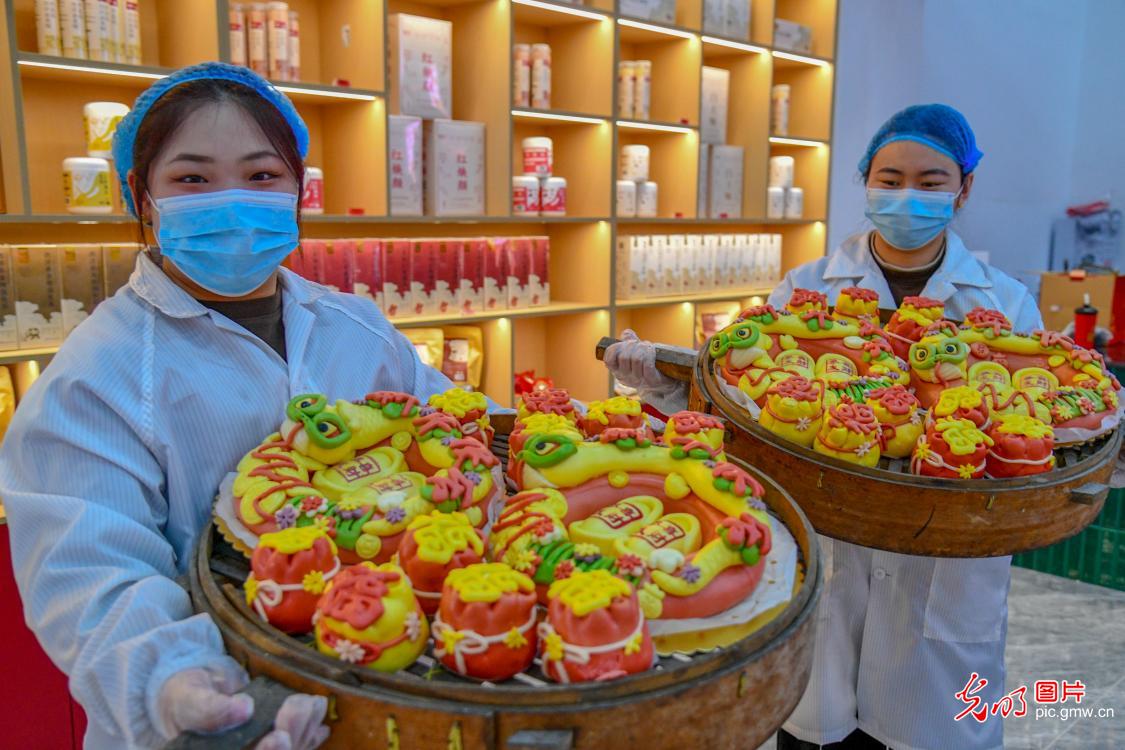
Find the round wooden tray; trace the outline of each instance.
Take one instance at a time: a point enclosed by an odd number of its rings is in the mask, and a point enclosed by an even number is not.
[[[728,424],[727,452],[779,479],[809,517],[817,533],[863,546],[912,555],[961,558],[1003,556],[1047,546],[1075,535],[1095,519],[1103,507],[1122,440],[1121,428],[1092,443],[1056,452],[1057,469],[1027,478],[964,480],[930,478],[910,474],[908,462],[893,461],[872,469],[829,457],[781,439],[758,424],[741,405],[728,398],[714,372],[713,361],[705,348],[695,361],[689,407],[721,416]]]
[[[777,520],[784,522],[798,543],[804,576],[793,599],[775,619],[732,646],[705,654],[661,658],[654,670],[609,682],[561,685],[539,680],[483,685],[453,676],[426,659],[399,673],[384,673],[340,663],[261,621],[247,606],[240,586],[248,571],[247,561],[212,529],[201,539],[191,571],[191,595],[196,611],[210,615],[221,631],[228,652],[256,678],[250,689],[260,704],[277,705],[287,691],[269,683],[270,679],[290,690],[330,696],[331,736],[325,748],[384,748],[490,750],[600,750],[611,747],[634,748],[704,747],[712,750],[757,747],[781,726],[802,696],[810,675],[815,622],[814,613],[821,587],[816,536],[808,520],[787,492],[761,472],[746,467],[765,487],[764,501]],[[240,738],[191,737],[176,741],[174,747],[241,748],[268,728],[271,712],[257,711],[258,728],[244,728]]]

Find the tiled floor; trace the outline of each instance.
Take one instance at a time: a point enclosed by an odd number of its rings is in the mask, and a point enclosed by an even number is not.
[[[1008,691],[1026,684],[1029,704],[1027,717],[1005,719],[1005,750],[1125,750],[1125,593],[1023,569],[1013,568],[1009,607],[1009,626],[1006,655]],[[1078,708],[1091,708],[1096,716],[1099,709],[1113,709],[1115,718],[1035,718],[1034,687],[1035,680],[1065,680],[1072,682],[1079,679],[1086,687],[1086,695]],[[773,750],[775,743],[772,738],[758,750]],[[1076,707],[1072,700],[1065,706]]]

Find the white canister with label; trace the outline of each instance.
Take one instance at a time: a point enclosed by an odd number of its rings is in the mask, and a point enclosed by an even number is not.
[[[85,15],[85,0],[59,0],[59,21],[62,50],[63,56],[72,58],[83,59],[88,58]]]
[[[293,81],[299,81],[301,78],[301,50],[299,13],[296,11],[289,11],[288,34],[289,41],[288,48],[288,59],[289,79]]]
[[[529,107],[531,103],[531,47],[527,44],[515,44],[513,48],[513,107]]]
[[[794,179],[795,161],[793,157],[789,156],[775,156],[770,158],[769,163],[769,187],[776,187],[787,189],[793,186]]]
[[[550,177],[553,172],[553,140],[548,137],[529,137],[522,140],[523,160],[523,174],[539,177]]]
[[[43,55],[58,56],[62,55],[62,49],[58,0],[36,0],[35,9],[37,36],[37,52]]]
[[[230,54],[232,64],[247,67],[246,16],[244,7],[238,3],[231,3],[229,10],[228,19]]]
[[[637,216],[641,218],[653,218],[657,216],[658,208],[658,184],[649,180],[638,184],[637,189]]]
[[[786,198],[786,188],[772,186],[767,189],[767,218],[772,219],[780,219],[784,218]]]
[[[513,177],[512,188],[512,215],[522,216],[520,215],[533,216],[538,215],[540,211],[540,181],[536,176],[525,175]]]
[[[541,182],[541,196],[540,215],[547,217],[561,217],[566,215],[567,194],[567,181],[561,177],[549,177]]]
[[[324,175],[321,169],[310,165],[305,171],[304,185],[301,203],[301,209],[303,213],[319,215],[324,214],[325,209],[324,196]]]
[[[634,61],[634,70],[635,78],[634,95],[633,118],[637,120],[650,120],[652,62],[647,60]]]
[[[625,119],[632,119],[634,115],[635,77],[635,64],[631,61],[621,61],[618,65],[618,117]]]
[[[86,138],[87,152],[90,157],[112,159],[112,141],[116,128],[120,122],[130,111],[127,105],[116,102],[90,102],[85,105],[83,111],[84,127]]]
[[[246,13],[247,23],[247,55],[249,67],[256,73],[264,77],[269,75],[269,58],[268,51],[269,47],[267,29],[267,18],[266,5],[262,3],[252,3]]]
[[[777,84],[771,88],[771,134],[778,136],[788,135],[789,115],[791,96],[791,87],[787,84]]]
[[[798,187],[791,187],[786,192],[784,210],[784,218],[789,219],[799,219],[803,218],[803,189]]]
[[[635,217],[637,212],[637,183],[631,180],[618,180],[616,183],[616,215],[620,217]]]
[[[536,44],[531,46],[531,99],[532,107],[538,109],[551,109],[551,47],[546,44]]]
[[[110,183],[110,165],[106,159],[86,157],[73,157],[63,160],[64,195],[68,212],[78,214],[112,214],[113,204]]]
[[[271,80],[288,80],[288,26],[289,10],[286,2],[269,2],[267,8],[268,76]]]
[[[620,179],[641,182],[647,181],[649,176],[650,160],[650,150],[648,146],[636,144],[622,146],[620,157]]]

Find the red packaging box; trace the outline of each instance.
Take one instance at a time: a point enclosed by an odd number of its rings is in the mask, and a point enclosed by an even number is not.
[[[302,258],[301,262],[302,268],[301,274],[308,280],[318,283],[324,283],[325,277],[325,254],[327,242],[320,240],[304,240],[301,249]]]
[[[286,258],[282,265],[299,275],[304,276],[303,249],[305,240]]]
[[[458,270],[458,281],[457,304],[462,314],[476,314],[486,309],[484,301],[484,270],[485,258],[489,250],[489,243],[485,238],[465,240],[460,247]]]
[[[411,259],[414,242],[407,240],[388,240],[383,243],[382,262],[382,278],[384,311],[388,318],[400,318],[408,316],[411,312],[410,306],[411,302]]]
[[[532,248],[532,238],[518,237],[510,239],[507,249],[507,291],[508,307],[512,309],[528,308],[531,303],[531,297],[529,285]]]
[[[508,240],[504,238],[493,238],[488,240],[484,255],[484,267],[483,271],[484,289],[484,308],[489,311],[508,308],[507,282]]]
[[[443,240],[436,251],[433,274],[434,282],[431,294],[431,306],[435,314],[454,314],[458,308],[459,286],[458,282],[460,257],[465,244],[465,240]]]
[[[334,240],[325,245],[323,253],[324,260],[323,283],[339,292],[352,293],[354,289],[355,267],[355,240]]]
[[[355,295],[374,301],[381,310],[383,306],[382,274],[382,241],[374,239],[364,239],[355,243],[354,259],[355,263],[354,290]]]
[[[530,257],[529,282],[530,306],[542,306],[550,303],[549,263],[550,255],[550,237],[534,237],[532,241],[532,245]]]
[[[441,244],[439,240],[425,239],[415,243],[413,247],[410,275],[410,315],[425,315],[438,313],[434,304],[435,273],[438,251]]]

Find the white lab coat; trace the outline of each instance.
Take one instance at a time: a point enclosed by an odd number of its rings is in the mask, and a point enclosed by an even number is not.
[[[954,719],[967,705],[955,697],[975,671],[989,682],[979,696],[991,705],[1004,694],[1004,653],[1011,558],[963,559],[915,557],[870,549],[820,536],[825,586],[819,609],[812,678],[804,697],[783,728],[803,740],[823,744],[842,740],[857,727],[897,750],[936,750],[1002,747],[1002,717],[990,717],[982,724],[969,717],[957,723]],[[1041,317],[1028,289],[1005,274],[974,259],[957,235],[948,231],[945,259],[924,288],[923,295],[944,301],[948,318],[959,319],[976,306],[1002,310],[1020,331],[1042,327]],[[833,303],[840,290],[853,285],[878,291],[881,307],[894,308],[892,294],[869,250],[867,232],[853,236],[827,256],[791,271],[769,297],[775,307],[783,306],[795,287],[825,292]]]
[[[422,398],[451,387],[446,377],[421,363],[412,347],[368,300],[333,292],[282,269],[283,313],[288,363],[256,336],[188,296],[142,254],[128,286],[102,305],[73,333],[18,408],[0,452],[0,490],[10,525],[13,562],[27,620],[52,660],[68,675],[70,689],[89,715],[86,748],[154,747],[164,743],[155,726],[157,693],[167,678],[179,670],[228,662],[217,628],[207,615],[194,615],[187,593],[174,579],[185,574],[220,481],[242,455],[281,424],[285,402],[301,393],[318,392],[352,400],[374,390],[408,391]]]

